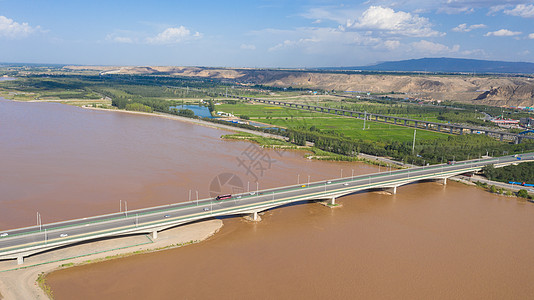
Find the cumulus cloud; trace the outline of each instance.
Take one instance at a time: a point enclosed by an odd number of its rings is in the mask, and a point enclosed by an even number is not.
[[[445,45],[424,40],[420,40],[422,41],[412,43],[411,45],[414,49],[415,50],[428,54],[446,54],[455,53],[459,51],[460,50],[460,46],[459,45],[455,45],[451,48]]]
[[[407,11],[416,12],[434,12],[452,14],[468,14],[473,13],[478,10],[490,10],[490,14],[507,9],[509,9],[521,4],[526,5],[533,4],[532,0],[436,0],[432,1],[424,0],[368,0],[365,2],[374,5],[380,5],[395,8],[401,8]]]
[[[476,24],[468,26],[466,23],[463,23],[452,29],[453,31],[458,32],[469,32],[475,29],[485,28],[488,27],[484,24]]]
[[[183,26],[178,27],[171,27],[166,29],[162,32],[158,34],[154,37],[148,37],[146,40],[147,43],[152,44],[170,44],[179,43],[188,40],[201,37],[201,34],[198,32],[192,33],[190,30]]]
[[[521,34],[523,32],[516,32],[505,29],[501,29],[496,31],[486,33],[485,36],[490,36],[505,37],[516,36]]]
[[[36,31],[40,30],[40,26],[33,27],[26,23],[20,23],[16,22],[12,19],[10,19],[4,16],[0,16],[0,37],[15,38],[21,38],[26,37]]]
[[[517,4],[515,8],[511,9],[505,9],[503,12],[508,15],[517,16],[525,18],[534,18],[534,5],[532,4],[527,5],[523,4]]]
[[[240,48],[244,50],[256,50],[256,46],[252,44],[241,44]]]
[[[530,33],[528,36],[529,39],[534,39],[534,33]]]
[[[360,16],[357,22],[347,21],[346,28],[366,30],[378,31],[394,35],[399,35],[415,37],[426,37],[444,35],[431,29],[432,25],[427,18],[421,17],[407,12],[399,11],[395,11],[391,8],[379,6],[371,6]]]

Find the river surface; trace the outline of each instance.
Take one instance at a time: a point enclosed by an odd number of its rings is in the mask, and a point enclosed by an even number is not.
[[[260,223],[249,223],[240,218],[225,219],[223,229],[208,241],[186,247],[78,267],[52,273],[47,279],[57,299],[128,299],[225,299],[248,298],[273,299],[318,298],[372,299],[530,299],[534,292],[534,205],[452,182],[445,186],[432,181],[400,187],[396,195],[375,192],[354,194],[337,200],[344,206],[333,209],[313,203],[290,206],[267,211]],[[0,100],[0,229],[34,225],[37,210],[46,222],[118,211],[120,200],[127,201],[129,209],[189,200],[189,190],[203,198],[213,193],[212,179],[223,173],[231,173],[242,179],[244,189],[254,189],[258,178],[260,189],[299,182],[319,180],[344,175],[378,172],[377,168],[361,164],[331,163],[306,160],[297,152],[278,152],[252,148],[250,143],[221,141],[222,131],[155,117],[84,109],[52,103],[22,103]],[[252,167],[247,163],[254,157],[261,157],[262,168]]]
[[[307,181],[309,175],[311,181],[340,176],[343,167],[346,176],[351,174],[354,168],[354,175],[374,172],[376,168],[357,163],[349,164],[304,160],[302,152],[264,150],[256,145],[245,142],[220,140],[220,136],[230,132],[152,116],[85,109],[54,103],[34,103],[14,102],[0,99],[0,230],[35,225],[38,211],[44,223],[114,212],[128,205],[128,210],[185,201],[195,200],[197,191],[200,199],[221,192],[236,192],[229,187],[213,188],[212,181],[223,173],[235,174],[242,182],[242,189],[254,190]]]

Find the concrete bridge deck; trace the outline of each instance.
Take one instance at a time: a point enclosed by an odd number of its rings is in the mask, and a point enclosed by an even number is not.
[[[393,193],[397,192],[397,187],[422,180],[441,180],[446,183],[447,178],[468,172],[478,171],[485,166],[492,164],[497,167],[529,161],[534,161],[534,153],[526,153],[519,157],[509,156],[459,162],[452,165],[445,164],[392,171],[352,177],[339,178],[306,184],[289,186],[236,195],[229,199],[218,201],[214,199],[204,199],[197,201],[188,202],[78,219],[55,223],[3,231],[7,236],[0,237],[0,260],[15,259],[22,265],[24,257],[73,244],[117,236],[140,233],[151,233],[154,239],[159,231],[179,225],[215,217],[250,214],[255,220],[258,212],[295,202],[316,201],[326,201],[333,206],[336,198],[363,190],[388,189]]]

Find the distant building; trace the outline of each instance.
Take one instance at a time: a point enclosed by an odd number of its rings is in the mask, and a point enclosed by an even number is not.
[[[517,124],[521,121],[518,120],[510,119],[494,119],[490,121],[492,122],[499,125],[512,124]]]

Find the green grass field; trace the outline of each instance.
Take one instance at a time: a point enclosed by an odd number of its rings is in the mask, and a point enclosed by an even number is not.
[[[332,118],[296,118],[287,120],[283,119],[278,119],[262,120],[263,122],[288,128],[295,128],[304,127],[308,128],[314,126],[322,131],[332,130],[340,133],[347,137],[371,141],[391,141],[408,142],[413,140],[414,129],[406,127],[398,126],[376,122],[366,121],[365,130],[363,128],[363,120],[352,118],[334,117]],[[447,139],[447,134],[423,130],[417,130],[416,139]]]
[[[406,127],[370,121],[366,121],[365,131],[363,128],[363,120],[315,112],[311,112],[283,107],[258,104],[251,104],[239,103],[234,105],[230,104],[225,104],[216,106],[216,111],[223,111],[232,113],[237,116],[244,115],[249,116],[251,120],[286,128],[308,128],[314,126],[322,131],[332,130],[340,133],[347,137],[371,141],[391,141],[408,142],[413,140],[414,129]],[[447,139],[447,134],[423,130],[417,130],[416,138],[425,140],[432,139]]]

